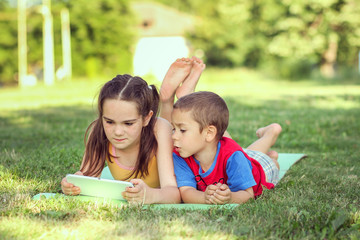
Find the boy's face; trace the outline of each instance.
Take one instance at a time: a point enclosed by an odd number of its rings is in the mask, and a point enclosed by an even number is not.
[[[179,109],[174,109],[171,116],[172,120],[173,130],[172,138],[174,142],[174,146],[176,151],[178,151],[181,157],[186,158],[190,156],[195,155],[195,156],[203,150],[204,150],[206,141],[205,136],[205,131],[200,132],[200,125],[194,120],[192,116],[191,111],[182,111]]]

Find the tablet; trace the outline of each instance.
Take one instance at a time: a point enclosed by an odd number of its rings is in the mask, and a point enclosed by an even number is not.
[[[133,184],[129,182],[123,181],[104,179],[93,177],[84,176],[71,174],[66,175],[67,182],[68,182],[73,184],[81,189],[80,195],[84,195],[89,196],[107,198],[112,199],[125,200],[121,194],[125,189],[127,187],[133,187]]]

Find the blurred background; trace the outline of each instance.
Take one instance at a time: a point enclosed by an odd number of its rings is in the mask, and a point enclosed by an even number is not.
[[[161,81],[171,63],[178,57],[191,56],[195,55],[203,59],[208,68],[233,68],[244,67],[265,73],[275,78],[284,78],[292,80],[307,78],[328,79],[341,78],[356,81],[360,79],[360,0],[258,0],[254,1],[238,0],[155,0],[151,1],[99,0],[0,0],[0,86],[18,85],[27,86],[39,84],[51,85],[58,81],[67,81],[79,77],[91,79],[105,76],[109,78],[118,74],[129,73],[156,79]]]

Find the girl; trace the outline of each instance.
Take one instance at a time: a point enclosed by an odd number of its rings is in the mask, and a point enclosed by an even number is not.
[[[134,188],[128,188],[123,193],[123,197],[130,202],[147,203],[180,203],[180,195],[177,187],[172,159],[172,128],[169,122],[162,118],[156,117],[159,104],[159,95],[154,85],[149,85],[141,78],[128,75],[118,75],[102,87],[98,100],[98,108],[99,116],[88,128],[85,135],[88,137],[81,167],[75,174],[96,177],[100,176],[106,161],[113,177],[118,180],[128,180],[134,184]],[[62,191],[68,195],[79,195],[80,189],[64,179],[61,182]]]

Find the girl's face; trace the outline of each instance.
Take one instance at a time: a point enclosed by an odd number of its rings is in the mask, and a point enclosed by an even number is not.
[[[148,125],[152,115],[152,110],[144,119],[138,112],[137,106],[135,102],[112,99],[106,99],[103,104],[103,112],[102,121],[104,130],[107,138],[111,143],[114,147],[120,150],[134,150],[138,151],[139,147],[142,128]]]

